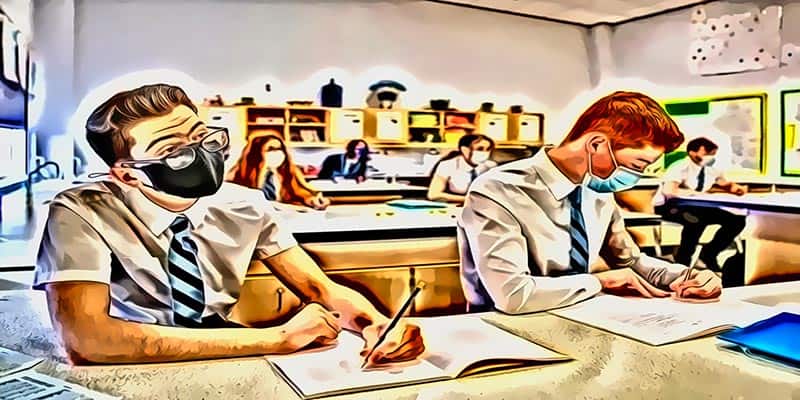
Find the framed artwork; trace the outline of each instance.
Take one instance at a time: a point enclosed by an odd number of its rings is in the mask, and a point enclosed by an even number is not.
[[[786,90],[781,92],[781,154],[781,174],[784,176],[800,176],[800,89]]]
[[[719,147],[717,155],[717,166],[736,176],[757,176],[766,174],[766,93],[759,94],[715,97],[684,101],[672,101],[663,103],[665,108],[684,134],[686,139],[680,148],[664,156],[663,168],[665,169],[674,162],[686,157],[686,144],[694,138],[705,137],[716,143]]]

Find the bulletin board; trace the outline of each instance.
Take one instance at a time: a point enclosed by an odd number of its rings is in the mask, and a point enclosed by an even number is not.
[[[664,107],[679,127],[686,139],[679,149],[664,156],[664,168],[686,156],[686,144],[691,140],[698,137],[707,137],[719,146],[716,166],[735,176],[755,176],[764,175],[766,171],[766,93],[749,95],[725,96],[679,101],[664,102]]]
[[[800,176],[800,89],[781,91],[781,172],[783,176]]]

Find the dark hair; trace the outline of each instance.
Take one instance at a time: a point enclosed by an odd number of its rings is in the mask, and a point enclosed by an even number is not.
[[[700,150],[700,148],[704,148],[708,152],[714,151],[714,150],[718,149],[718,145],[708,139],[704,137],[699,137],[689,141],[687,144],[687,152],[691,151],[696,152]]]
[[[363,143],[366,149],[368,154],[369,150],[369,146],[365,140],[361,139],[354,139],[349,141],[346,145],[346,157],[351,158],[355,157],[356,153],[355,151],[356,147],[359,143]],[[368,156],[365,156],[366,159],[369,159]]]
[[[147,118],[167,115],[180,105],[184,105],[190,108],[193,112],[197,113],[197,108],[181,88],[165,84],[145,85],[135,89],[117,93],[95,109],[88,118],[86,124],[86,139],[92,148],[109,166],[113,166],[118,159],[130,158],[130,149],[135,143],[129,133],[129,129],[142,120]]]
[[[461,155],[461,147],[470,147],[473,143],[478,142],[484,140],[490,142],[490,150],[493,150],[495,146],[495,143],[493,139],[485,135],[477,133],[469,133],[471,134],[466,134],[461,137],[458,142],[458,149],[452,150],[447,154],[438,160],[431,170],[433,174],[441,162],[453,159]]]
[[[601,132],[607,135],[615,149],[629,147],[638,148],[650,145],[663,148],[665,152],[671,152],[680,146],[684,138],[677,125],[660,105],[655,100],[641,93],[617,91],[598,100],[587,108],[579,117],[563,142],[568,143],[574,141],[590,132]]]

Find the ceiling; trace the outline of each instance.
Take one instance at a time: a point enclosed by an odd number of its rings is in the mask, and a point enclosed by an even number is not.
[[[586,25],[592,25],[600,23],[618,23],[631,19],[669,10],[707,2],[695,0],[451,0],[440,2],[444,3],[459,4],[497,10],[548,18]]]

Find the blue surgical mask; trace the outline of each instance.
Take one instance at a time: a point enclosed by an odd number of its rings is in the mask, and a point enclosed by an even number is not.
[[[628,189],[636,185],[643,175],[638,172],[619,165],[616,160],[609,141],[609,151],[615,167],[614,171],[606,178],[600,178],[593,174],[592,169],[591,154],[588,158],[588,170],[589,180],[586,187],[600,193],[609,193],[621,191]]]

